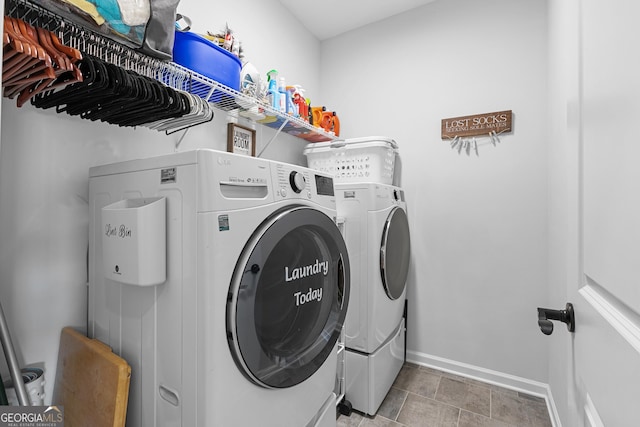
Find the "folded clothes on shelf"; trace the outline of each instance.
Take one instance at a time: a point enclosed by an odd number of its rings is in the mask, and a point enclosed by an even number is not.
[[[33,4],[40,7],[73,23],[78,23],[91,30],[115,40],[131,48],[138,49],[148,55],[165,60],[172,60],[177,5],[180,0],[167,0],[150,2],[152,0],[8,0],[17,4]]]

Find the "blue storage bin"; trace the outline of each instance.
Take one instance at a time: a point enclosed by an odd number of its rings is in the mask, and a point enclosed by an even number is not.
[[[240,74],[242,65],[239,58],[214,43],[199,35],[191,32],[184,32],[176,31],[173,52],[173,61],[200,74],[237,91],[240,86]],[[194,82],[191,88],[185,87],[184,89],[205,98],[210,87],[200,82]],[[209,98],[209,102],[219,102],[224,94],[216,90]]]

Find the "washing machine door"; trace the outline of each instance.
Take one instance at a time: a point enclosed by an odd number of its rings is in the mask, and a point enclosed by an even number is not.
[[[408,220],[405,210],[399,207],[394,207],[384,223],[380,253],[380,269],[382,281],[385,291],[390,299],[395,300],[401,297],[404,291],[408,274],[410,255],[410,238]]]
[[[245,247],[235,269],[227,304],[227,335],[231,351],[237,365],[252,382],[268,388],[287,388],[303,382],[321,367],[334,348],[341,331],[346,312],[349,292],[349,264],[346,246],[339,230],[332,219],[320,211],[308,207],[299,206],[288,208],[267,219],[255,232]]]

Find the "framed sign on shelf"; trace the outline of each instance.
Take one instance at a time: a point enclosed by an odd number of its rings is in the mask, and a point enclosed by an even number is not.
[[[232,153],[250,156],[255,156],[256,146],[256,131],[233,123],[228,123],[227,151]]]

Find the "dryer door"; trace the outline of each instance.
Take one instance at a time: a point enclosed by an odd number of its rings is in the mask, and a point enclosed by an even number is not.
[[[245,247],[235,269],[227,305],[227,334],[231,351],[236,362],[248,378],[259,385],[270,388],[291,387],[304,381],[320,368],[333,349],[341,331],[347,308],[349,289],[349,264],[346,246],[339,230],[331,218],[316,209],[298,206],[288,208],[267,219],[256,231]]]
[[[382,238],[380,254],[380,263],[382,283],[389,298],[395,300],[401,297],[405,288],[408,272],[410,256],[410,238],[408,222],[406,212],[401,208],[395,207],[391,212],[384,224]]]

